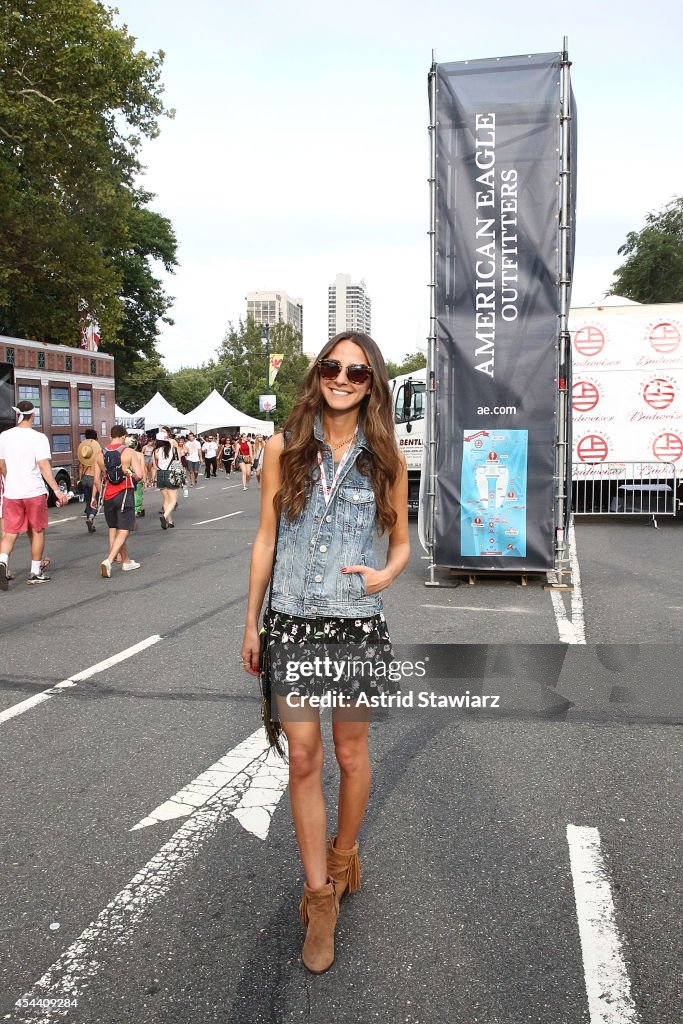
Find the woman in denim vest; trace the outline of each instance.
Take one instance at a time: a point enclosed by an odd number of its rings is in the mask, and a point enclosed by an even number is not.
[[[253,546],[245,630],[241,655],[245,670],[258,674],[259,648],[258,618],[273,570],[268,633],[270,650],[292,651],[293,645],[337,644],[359,653],[387,650],[391,643],[382,611],[381,593],[404,570],[409,558],[406,466],[395,439],[392,404],[384,360],[375,342],[365,334],[349,331],[337,335],[328,342],[308,372],[284,431],[268,440],[264,450],[260,525]],[[308,679],[298,679],[287,699],[276,698],[282,726],[288,740],[290,801],[306,880],[299,914],[308,931],[301,956],[306,967],[317,974],[329,968],[334,958],[334,932],[341,896],[358,888],[361,880],[357,838],[371,792],[367,709],[333,707],[333,738],[340,775],[337,834],[326,841],[326,814],[322,786],[323,750],[319,712],[310,699],[314,692]],[[380,569],[372,547],[376,532],[389,534],[386,564]],[[296,710],[290,711],[289,696],[294,698]]]

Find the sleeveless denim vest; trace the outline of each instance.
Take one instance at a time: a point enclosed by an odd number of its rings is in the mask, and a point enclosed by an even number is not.
[[[305,618],[320,617],[369,618],[379,614],[383,608],[381,594],[366,595],[363,575],[343,574],[340,568],[351,565],[365,565],[378,569],[378,562],[373,549],[373,541],[376,531],[376,505],[370,479],[361,474],[356,464],[363,449],[372,451],[359,425],[356,441],[326,504],[319,478],[313,485],[309,500],[300,515],[290,522],[285,513],[280,518],[276,563],[273,581],[272,608],[279,612]],[[328,484],[334,477],[333,453],[329,446],[323,445],[322,457]],[[323,443],[322,423],[317,417],[314,428],[315,437]]]

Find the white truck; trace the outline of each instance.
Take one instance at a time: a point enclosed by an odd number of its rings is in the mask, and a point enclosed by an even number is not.
[[[628,511],[651,510],[649,494],[660,488],[668,497],[657,505],[659,512],[672,511],[683,502],[683,303],[642,305],[613,295],[594,306],[570,309],[569,324],[572,346],[572,470],[575,510],[586,512]],[[407,459],[409,479],[409,509],[418,508],[424,444],[426,404],[426,369],[391,379],[397,440]]]
[[[390,382],[392,390],[397,439],[400,449],[406,457],[408,473],[408,503],[410,511],[417,511],[419,504],[419,495],[424,445],[426,401],[426,368],[392,378]]]

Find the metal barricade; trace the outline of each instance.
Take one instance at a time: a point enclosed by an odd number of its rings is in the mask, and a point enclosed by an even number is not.
[[[678,503],[676,465],[669,462],[605,462],[592,464],[587,463],[573,466],[574,477],[572,483],[572,507],[575,515],[606,515],[629,516],[640,515],[651,516],[653,524],[657,528],[657,516],[676,516]]]

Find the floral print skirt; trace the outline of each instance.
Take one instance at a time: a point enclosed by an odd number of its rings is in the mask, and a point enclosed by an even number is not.
[[[271,610],[264,621],[268,636],[269,671],[274,693],[283,696],[297,693],[302,699],[331,694],[334,699],[328,706],[337,706],[335,699],[341,701],[343,706],[365,694],[365,706],[377,706],[380,695],[396,692],[396,684],[391,681],[388,669],[392,658],[392,644],[384,614],[362,619],[331,617],[305,618]]]

